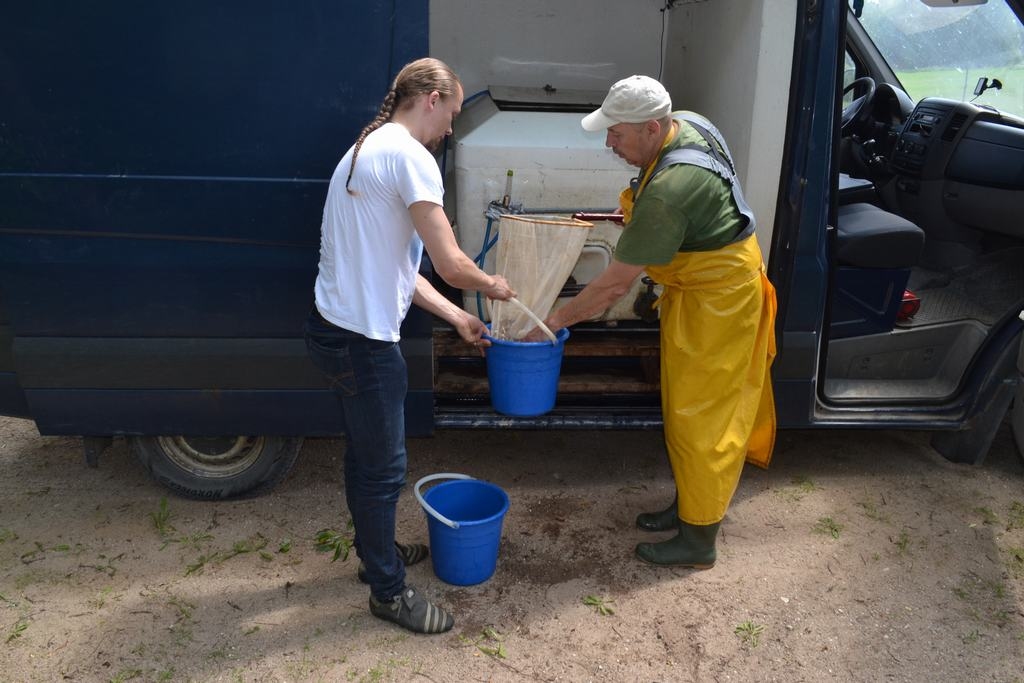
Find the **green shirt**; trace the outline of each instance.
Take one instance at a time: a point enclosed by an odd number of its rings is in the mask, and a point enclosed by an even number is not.
[[[711,251],[726,246],[746,226],[746,221],[734,204],[730,184],[715,173],[691,164],[676,164],[663,169],[644,188],[634,206],[630,223],[625,228],[616,246],[615,259],[630,265],[663,265],[671,262],[678,252]],[[707,144],[697,131],[684,122],[680,122],[680,132],[662,153],[693,143],[705,148]]]

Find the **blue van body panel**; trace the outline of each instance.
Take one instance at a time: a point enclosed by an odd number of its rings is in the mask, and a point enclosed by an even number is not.
[[[4,414],[30,414],[43,434],[204,433],[335,434],[341,431],[336,401],[306,357],[300,330],[310,307],[319,251],[319,229],[328,181],[340,157],[376,111],[399,67],[428,53],[428,1],[364,2],[358,0],[195,4],[189,7],[121,1],[98,4],[43,2],[12,6],[0,28],[0,70],[6,82],[0,120],[0,207],[0,289],[4,299],[0,335],[8,328],[9,363],[0,358],[0,408]],[[431,377],[418,373],[410,389],[410,424],[432,425]],[[430,318],[416,311],[402,333],[429,336]],[[420,342],[412,352],[419,368],[424,352]]]
[[[17,417],[30,417],[29,409],[17,375],[14,371],[14,360],[12,351],[13,331],[9,323],[8,318],[2,296],[0,296],[0,415],[5,415]]]
[[[0,372],[0,415],[15,417],[30,418],[31,414],[24,392],[21,387],[16,373],[10,372]]]
[[[373,118],[393,76],[405,62],[428,53],[427,0],[364,3],[359,0],[308,0],[299,3],[253,2],[168,4],[112,0],[99,4],[42,0],[9,6],[0,30],[0,44],[7,66],[5,121],[4,172],[113,176],[163,176],[193,178],[325,179],[363,125]]]

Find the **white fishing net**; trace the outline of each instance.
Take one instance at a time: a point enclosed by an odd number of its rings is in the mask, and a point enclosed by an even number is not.
[[[542,319],[546,317],[579,258],[592,224],[572,218],[546,215],[504,214],[500,219],[495,268],[495,272],[502,274],[517,293],[517,300]],[[491,335],[499,339],[518,341],[537,325],[520,307],[508,302],[491,301]]]

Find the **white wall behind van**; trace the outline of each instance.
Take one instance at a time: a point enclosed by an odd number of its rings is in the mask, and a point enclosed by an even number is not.
[[[666,52],[665,83],[677,108],[691,109],[708,117],[723,133],[733,154],[746,197],[757,218],[759,243],[767,259],[774,219],[784,145],[796,23],[797,0],[710,0],[679,5],[671,12]]]
[[[659,63],[663,0],[501,0],[430,0],[430,54],[448,63],[460,75],[467,97],[491,85],[562,88],[606,91],[613,81],[637,73],[656,77]]]
[[[451,65],[463,81],[467,98],[491,85],[606,91],[614,81],[636,73],[659,77],[670,91],[676,109],[689,109],[705,115],[719,127],[729,143],[747,199],[758,219],[758,237],[765,255],[770,244],[782,159],[795,29],[797,0],[678,0],[666,15],[662,0],[430,0],[430,52]]]

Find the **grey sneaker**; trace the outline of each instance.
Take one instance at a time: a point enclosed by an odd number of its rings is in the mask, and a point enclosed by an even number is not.
[[[427,634],[444,633],[454,626],[454,617],[445,610],[431,603],[421,596],[413,587],[407,586],[403,592],[386,602],[380,602],[371,595],[369,602],[370,612],[377,617],[397,624],[413,632]]]
[[[411,566],[423,560],[429,556],[429,547],[423,544],[405,544],[397,542],[395,544],[398,556],[405,566]],[[363,583],[368,583],[365,566],[361,561],[357,570],[357,579]]]

